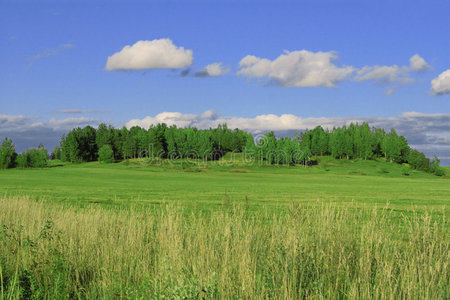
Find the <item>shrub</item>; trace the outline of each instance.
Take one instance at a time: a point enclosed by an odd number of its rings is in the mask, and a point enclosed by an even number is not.
[[[47,166],[48,160],[48,156],[46,151],[42,148],[38,149],[29,149],[27,152],[28,157],[30,165],[30,167],[43,167]]]
[[[406,167],[403,167],[401,170],[402,175],[409,176],[410,174],[410,169]]]
[[[47,166],[48,162],[48,156],[46,151],[43,147],[38,149],[32,148],[23,153],[17,157],[17,167],[22,168],[44,167]]]
[[[114,153],[112,147],[110,146],[112,145],[106,144],[102,146],[99,151],[99,156],[98,158],[99,162],[108,163],[113,163],[114,161]]]
[[[439,167],[435,170],[434,174],[438,176],[442,176],[446,175],[446,174],[445,170],[441,167]]]

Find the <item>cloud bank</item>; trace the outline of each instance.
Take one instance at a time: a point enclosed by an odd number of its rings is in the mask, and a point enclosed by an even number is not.
[[[12,139],[15,145],[16,149],[19,153],[29,148],[38,146],[41,141],[47,149],[51,150],[58,145],[62,135],[68,133],[72,128],[79,127],[83,127],[88,125],[95,126],[100,124],[100,120],[86,117],[57,119],[53,118],[45,122],[37,120],[37,118],[22,116],[16,116],[0,115],[0,137],[2,140],[6,137]]]
[[[151,41],[143,40],[137,42],[131,46],[127,45],[120,51],[108,57],[106,64],[105,69],[110,71],[119,70],[141,70],[145,69],[184,68],[191,65],[193,61],[193,52],[194,51],[175,46],[171,39],[165,38],[167,39],[156,39]]]
[[[450,92],[450,69],[448,69],[440,74],[439,76],[431,81],[431,90],[434,95],[440,95],[449,94]]]

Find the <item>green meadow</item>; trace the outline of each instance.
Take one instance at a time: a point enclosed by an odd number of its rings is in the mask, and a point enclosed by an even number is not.
[[[2,299],[267,299],[370,299],[447,299],[449,294],[450,231],[448,227],[450,190],[450,177],[433,175],[381,160],[337,160],[322,156],[316,166],[266,166],[229,154],[221,160],[207,163],[197,160],[164,160],[134,159],[111,164],[93,163],[69,164],[53,160],[47,168],[0,170],[0,279]]]
[[[270,206],[281,205],[291,202],[331,202],[339,204],[354,202],[361,204],[382,206],[388,203],[398,208],[407,208],[414,206],[431,208],[446,205],[450,194],[450,184],[449,177],[439,177],[419,171],[408,170],[409,176],[403,176],[404,168],[398,165],[381,161],[363,160],[334,160],[327,157],[321,158],[318,166],[274,166],[260,165],[254,162],[244,162],[242,156],[228,157],[220,161],[204,163],[196,160],[162,161],[153,161],[146,159],[130,160],[114,164],[102,164],[97,162],[77,164],[66,164],[56,161],[51,162],[48,168],[0,170],[0,190],[6,195],[28,196],[49,201],[80,205],[96,204],[101,205],[127,205],[141,203],[177,202],[188,207],[195,206],[207,209],[220,205],[225,198],[237,202],[245,200],[256,206],[266,205]]]

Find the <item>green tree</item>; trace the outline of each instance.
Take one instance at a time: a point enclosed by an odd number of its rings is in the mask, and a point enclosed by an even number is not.
[[[51,158],[53,160],[60,160],[61,158],[61,150],[59,146],[55,146],[54,150],[52,151]]]
[[[98,158],[99,162],[108,163],[113,163],[114,161],[114,153],[112,148],[111,145],[107,144],[104,144],[99,150],[98,154]]]
[[[19,155],[18,155],[16,160],[16,164],[18,168],[28,168],[30,166],[29,159],[29,155],[28,157],[27,153],[23,153]]]
[[[27,161],[28,163],[28,167],[33,167],[31,168],[39,167],[43,167],[47,166],[48,162],[48,155],[47,151],[43,148],[34,148],[27,150],[26,154],[28,157]]]
[[[0,169],[2,169],[11,168],[15,166],[15,163],[17,155],[15,151],[15,148],[12,142],[12,140],[5,137],[0,148]]]
[[[397,162],[399,163],[408,161],[407,160],[410,149],[406,140],[403,136],[398,136],[395,130],[391,129],[390,133],[384,136],[382,144],[382,151],[386,158],[392,162]]]

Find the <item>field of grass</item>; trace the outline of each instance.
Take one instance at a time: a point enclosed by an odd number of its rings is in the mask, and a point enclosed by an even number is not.
[[[450,192],[450,178],[442,178],[421,172],[412,171],[409,176],[402,175],[402,167],[392,163],[369,161],[353,161],[324,159],[318,166],[309,167],[265,166],[245,165],[239,159],[206,164],[178,162],[171,163],[165,162],[160,165],[149,165],[147,161],[136,160],[114,164],[87,163],[39,169],[21,169],[0,170],[0,190],[4,194],[37,197],[41,199],[80,205],[96,204],[101,205],[127,205],[133,203],[181,202],[185,205],[208,209],[220,205],[225,198],[235,201],[249,201],[253,206],[268,205],[283,205],[292,201],[349,203],[354,202],[371,205],[377,204],[382,206],[389,202],[394,207],[400,209],[413,205],[439,208],[448,203]]]
[[[301,204],[290,204],[281,211],[262,209],[251,213],[245,205],[231,205],[207,214],[185,214],[182,207],[169,204],[155,207],[107,210],[93,207],[76,210],[49,202],[39,202],[23,198],[0,198],[0,225],[0,263],[1,299],[35,298],[64,299],[71,298],[106,299],[121,298],[144,299],[297,299],[302,298],[357,299],[445,299],[449,293],[449,232],[445,218],[412,211],[399,222],[392,220],[392,209],[356,209],[350,205],[344,208],[329,204],[323,204],[312,209]]]
[[[450,258],[450,238],[448,205],[450,197],[450,179],[410,170],[404,175],[406,167],[381,161],[351,161],[322,158],[317,166],[261,166],[243,162],[241,158],[226,157],[221,161],[205,163],[200,162],[131,160],[115,164],[88,163],[75,165],[53,162],[50,168],[0,170],[0,269],[1,299],[40,298],[61,299],[72,298],[195,299],[338,298],[367,299],[446,299],[450,292],[449,264]]]

